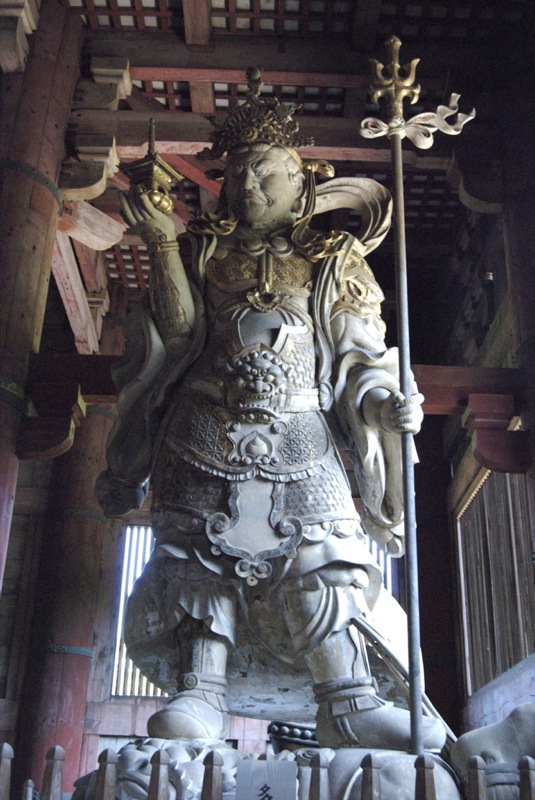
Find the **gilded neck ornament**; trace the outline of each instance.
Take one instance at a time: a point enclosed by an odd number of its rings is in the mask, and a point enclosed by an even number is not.
[[[255,232],[251,235],[250,230],[246,235],[238,229],[226,239],[221,239],[219,243],[221,248],[243,252],[253,257],[258,257],[267,251],[276,256],[284,257],[290,254],[295,249],[291,238],[288,234],[289,227],[285,226],[275,230],[263,233],[259,232]]]

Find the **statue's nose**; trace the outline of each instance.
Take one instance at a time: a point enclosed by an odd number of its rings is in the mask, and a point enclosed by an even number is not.
[[[243,183],[244,189],[248,189],[252,188],[258,184],[258,180],[254,172],[249,169],[244,174]]]

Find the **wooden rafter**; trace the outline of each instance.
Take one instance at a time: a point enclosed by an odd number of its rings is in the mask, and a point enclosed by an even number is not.
[[[220,70],[234,70],[239,66],[243,75],[248,66],[259,65],[274,71],[291,73],[297,64],[305,71],[369,76],[369,51],[360,45],[357,50],[348,40],[326,36],[321,36],[321,49],[316,37],[305,36],[292,38],[284,47],[276,37],[226,36],[217,38],[217,47],[212,51],[193,50],[175,37],[158,31],[147,31],[142,35],[134,31],[125,31],[121,37],[105,29],[88,33],[87,48],[91,55],[108,55],[113,51],[115,56],[129,58],[131,68],[150,66],[160,68],[175,68],[177,64],[193,69],[210,70],[215,74]],[[408,61],[415,57],[421,58],[420,75],[428,86],[428,78],[445,73],[452,64],[451,41],[419,41],[417,47],[404,36],[404,57]],[[469,70],[481,63],[481,58],[492,58],[495,53],[494,44],[483,41],[475,49],[472,40],[460,41],[455,44],[456,69],[469,82]],[[378,57],[385,56],[380,41],[378,51],[373,53]],[[319,49],[323,55],[328,54],[328,58],[318,58]],[[461,84],[457,91],[464,91]]]
[[[203,80],[203,81],[192,80],[190,83],[190,90],[191,106],[192,112],[203,114],[212,114],[215,110],[213,82]]]
[[[219,196],[221,189],[220,183],[207,177],[206,172],[213,166],[197,160],[192,156],[180,156],[175,154],[167,153],[165,159],[172,167],[187,178],[193,181],[203,188],[215,195]]]
[[[78,352],[88,354],[98,352],[99,346],[98,336],[72,247],[69,237],[58,230],[52,263],[52,269],[75,340],[75,345]]]
[[[521,369],[462,367],[427,365],[413,365],[412,369],[420,390],[425,395],[424,412],[434,415],[453,415],[460,416],[466,411],[470,394],[479,393],[504,395],[509,394],[516,398],[521,398],[525,376]],[[119,359],[115,356],[92,356],[61,354],[35,354],[31,356],[30,373],[30,389],[34,382],[38,384],[53,374],[60,383],[70,379],[81,385],[81,391],[87,403],[115,401],[115,389],[110,374],[111,367]]]
[[[134,85],[132,93],[128,96],[127,101],[128,104],[133,111],[140,111],[149,114],[156,112],[161,112],[162,108],[161,104],[155,99],[146,95],[143,91]]]
[[[99,292],[105,289],[107,285],[107,280],[105,260],[103,251],[97,251],[78,241],[73,240],[73,246],[87,292]]]

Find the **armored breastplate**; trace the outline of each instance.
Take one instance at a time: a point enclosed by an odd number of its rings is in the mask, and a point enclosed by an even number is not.
[[[312,320],[306,309],[308,296],[312,287],[312,265],[300,255],[293,253],[283,259],[265,251],[256,258],[244,253],[223,251],[219,258],[212,259],[207,266],[207,282],[215,299],[211,306],[208,343],[203,354],[190,372],[185,385],[208,395],[239,419],[264,412],[271,416],[290,411],[310,411],[319,409],[315,377],[316,363]]]
[[[277,297],[284,296],[310,296],[314,265],[296,252],[291,253],[284,258],[268,251],[254,257],[246,253],[225,250],[217,253],[208,263],[206,269],[206,280],[217,287],[220,292],[229,293],[243,292],[255,288],[261,293],[270,293]]]

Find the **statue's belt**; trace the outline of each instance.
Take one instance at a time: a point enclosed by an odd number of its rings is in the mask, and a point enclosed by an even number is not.
[[[199,392],[220,405],[226,406],[230,410],[239,413],[264,410],[277,413],[319,411],[320,407],[319,392],[317,388],[297,389],[289,389],[285,391],[261,394],[233,389],[227,389],[213,382],[200,378],[189,376],[184,381],[182,385],[184,388]]]

